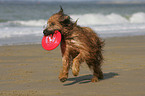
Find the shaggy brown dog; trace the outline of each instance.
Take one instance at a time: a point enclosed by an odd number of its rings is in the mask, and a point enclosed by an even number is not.
[[[48,34],[53,34],[55,30],[56,30],[60,31],[62,36],[61,45],[62,58],[63,68],[61,72],[60,71],[59,80],[63,82],[67,80],[68,76],[68,72],[70,68],[71,65],[72,69],[72,72],[74,76],[77,76],[79,73],[80,68],[79,68],[81,63],[84,62],[86,62],[89,67],[89,68],[93,70],[93,77],[91,81],[93,82],[97,82],[99,78],[100,79],[103,79],[103,74],[101,70],[101,64],[103,60],[102,52],[102,48],[104,44],[102,41],[96,34],[93,30],[87,27],[81,27],[76,24],[76,21],[75,23],[71,21],[71,18],[67,15],[63,13],[63,9],[61,7],[61,10],[57,13],[53,15],[48,19],[47,26],[43,32],[45,36],[50,35]]]

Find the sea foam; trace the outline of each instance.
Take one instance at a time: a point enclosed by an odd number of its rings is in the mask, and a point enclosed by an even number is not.
[[[79,18],[78,23],[78,25],[91,27],[94,31],[102,35],[103,34],[112,34],[120,35],[117,33],[122,33],[122,34],[134,32],[140,31],[144,31],[145,29],[145,13],[143,12],[137,12],[139,13],[135,13],[129,16],[123,16],[119,14],[113,13],[107,15],[101,14],[97,13],[99,14],[70,14],[70,16],[74,22],[76,20]],[[48,20],[40,19],[38,20],[20,20],[10,21],[0,22],[0,38],[9,38],[13,37],[28,36],[28,35],[35,36],[43,36],[43,26],[46,25],[47,21]]]
[[[41,26],[45,24],[46,24],[46,20],[41,19],[39,20],[28,20],[24,21],[20,20],[12,21],[8,21],[8,23],[19,25],[28,26]]]
[[[118,24],[133,23],[145,23],[145,13],[141,12],[137,12],[139,13],[135,13],[130,16],[123,16],[119,14],[113,13],[107,15],[99,14],[84,14],[78,15],[72,14],[71,16],[73,20],[75,20],[79,19],[78,22],[80,25],[94,25],[98,24],[96,25],[112,24]]]
[[[141,12],[140,12],[133,14],[130,18],[130,22],[133,23],[145,23],[145,13]]]
[[[130,16],[123,16],[119,14],[113,13],[105,15],[103,14],[97,13],[99,14],[91,14],[93,13],[89,14],[70,14],[70,16],[72,19],[74,21],[78,19],[78,24],[81,25],[99,25],[114,24],[119,24],[134,23],[145,23],[145,13],[141,12],[137,12],[139,13],[135,13]],[[0,26],[5,25],[9,25],[24,26],[42,26],[46,25],[47,21],[48,20],[40,19],[38,20],[20,20],[10,21],[4,22],[0,22]]]

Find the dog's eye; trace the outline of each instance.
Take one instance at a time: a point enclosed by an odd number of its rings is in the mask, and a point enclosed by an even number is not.
[[[53,22],[49,25],[54,26],[56,24]]]

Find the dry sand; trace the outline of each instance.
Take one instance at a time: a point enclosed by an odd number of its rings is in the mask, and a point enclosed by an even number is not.
[[[90,71],[86,65],[82,64],[80,73],[78,77],[72,76],[71,69],[68,80],[64,83],[61,83],[58,79],[59,72],[62,66],[60,49],[59,47],[52,51],[46,51],[39,45],[28,45],[6,46],[1,46],[0,49],[0,96],[145,96],[145,36],[135,36],[137,37],[132,37],[114,38],[106,39],[106,44],[104,50],[104,54],[105,60],[103,66],[102,65],[105,78],[96,83],[91,83],[90,80],[92,76]]]

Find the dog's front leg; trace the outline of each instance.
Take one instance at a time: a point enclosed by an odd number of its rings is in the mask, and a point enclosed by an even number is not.
[[[61,82],[65,82],[67,80],[68,76],[69,66],[70,68],[69,61],[69,57],[68,53],[65,53],[63,56],[62,60],[63,66],[63,68],[61,72],[60,73],[59,78]]]
[[[62,54],[62,58],[63,68],[60,73],[59,78],[61,82],[65,82],[67,80],[68,76],[69,69],[70,67],[69,54],[69,49],[68,51],[69,48],[67,46],[63,47],[65,46],[61,46]]]

